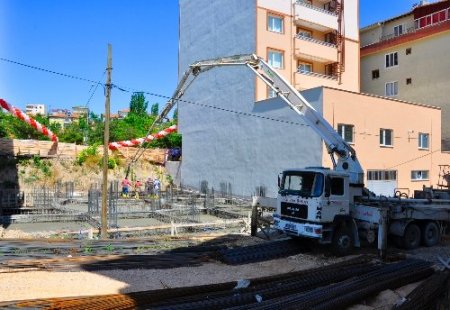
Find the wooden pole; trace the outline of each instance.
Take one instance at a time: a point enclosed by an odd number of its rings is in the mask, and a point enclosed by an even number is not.
[[[101,239],[108,239],[107,204],[108,180],[108,154],[109,134],[110,112],[111,81],[112,61],[112,48],[111,44],[108,44],[107,71],[107,78],[105,86],[106,90],[105,107],[104,133],[103,162],[103,173],[102,196],[101,219]]]

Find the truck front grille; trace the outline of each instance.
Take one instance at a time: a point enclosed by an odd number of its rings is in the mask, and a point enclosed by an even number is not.
[[[297,204],[291,203],[281,202],[281,214],[282,216],[286,216],[304,219],[308,219],[308,206],[303,204]]]

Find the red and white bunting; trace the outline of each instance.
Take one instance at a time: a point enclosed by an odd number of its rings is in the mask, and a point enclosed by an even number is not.
[[[173,125],[157,133],[146,136],[148,137],[122,141],[109,143],[109,149],[112,150],[116,150],[121,147],[134,147],[142,144],[145,142],[149,142],[153,140],[160,139],[172,133],[177,131],[177,125]]]
[[[8,111],[10,113],[15,117],[27,123],[39,132],[48,137],[54,142],[58,142],[58,137],[50,130],[43,125],[38,122],[31,117],[24,113],[19,109],[11,105],[4,100],[0,98],[0,106],[4,109]]]

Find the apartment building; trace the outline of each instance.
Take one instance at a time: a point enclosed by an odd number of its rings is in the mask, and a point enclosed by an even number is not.
[[[361,91],[374,94],[437,106],[442,108],[442,150],[450,150],[450,98],[449,94],[450,82],[450,77],[448,73],[450,66],[450,15],[450,0],[427,3],[423,1],[404,14],[362,28],[360,32],[361,44]]]
[[[195,61],[241,54],[256,54],[265,59],[299,90],[304,96],[355,149],[366,170],[366,185],[378,194],[393,195],[395,188],[402,188],[410,194],[416,189],[437,184],[438,165],[445,163],[445,154],[440,153],[436,141],[440,141],[440,108],[391,98],[361,94],[359,82],[359,0],[331,1],[256,0],[252,1],[228,0],[180,0],[180,23],[179,76]],[[320,137],[293,112],[245,67],[223,67],[210,70],[198,76],[185,93],[184,100],[200,104],[179,103],[179,129],[183,136],[183,159],[181,167],[181,181],[184,186],[199,188],[204,180],[217,190],[224,184],[230,185],[234,195],[248,196],[256,191],[256,187],[265,187],[267,196],[275,196],[277,191],[277,176],[283,169],[313,166],[331,166],[327,152]]]
[[[359,64],[356,60],[359,56],[358,9],[358,1],[354,0],[339,1],[335,0],[300,0],[296,1],[288,0],[281,1],[259,0],[256,3],[256,54],[265,58],[273,68],[277,68],[291,84],[300,90],[308,89],[320,85],[359,92]],[[257,101],[273,96],[262,81],[257,81]]]
[[[38,115],[45,115],[46,111],[45,105],[43,104],[27,104],[26,107],[26,114],[33,116]]]

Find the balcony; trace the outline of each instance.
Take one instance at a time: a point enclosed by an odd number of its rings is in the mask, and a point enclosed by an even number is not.
[[[311,4],[302,0],[297,0],[295,4],[295,21],[297,25],[301,26],[315,29],[323,32],[331,30],[338,30],[338,20],[337,15],[335,12],[318,7]]]
[[[309,37],[302,34],[297,34],[295,42],[295,55],[303,59],[325,63],[335,62],[337,59],[337,48],[335,44],[330,43]]]
[[[302,90],[317,87],[319,86],[338,87],[338,83],[337,76],[333,75],[327,75],[315,72],[313,72],[298,70],[295,75],[295,88]]]

